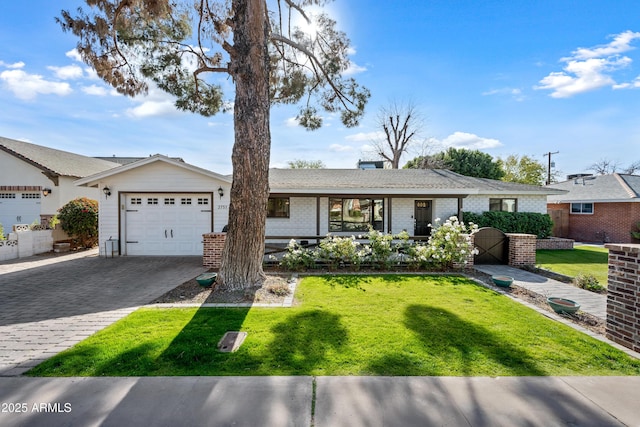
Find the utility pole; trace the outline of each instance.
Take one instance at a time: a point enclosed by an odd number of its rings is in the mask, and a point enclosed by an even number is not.
[[[551,166],[552,160],[551,162],[552,156],[553,154],[557,154],[560,152],[558,151],[554,152],[549,152],[544,154],[543,156],[548,156],[548,166],[547,173],[548,171],[546,185],[549,185],[551,182]]]

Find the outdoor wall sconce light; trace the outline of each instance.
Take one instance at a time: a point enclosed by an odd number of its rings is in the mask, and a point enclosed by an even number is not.
[[[107,197],[111,195],[111,191],[109,187],[105,186],[103,189],[103,192],[105,195]]]
[[[51,195],[52,190],[49,188],[44,188],[42,191],[44,197],[47,197],[50,193]]]
[[[217,191],[221,199],[224,195],[224,189],[221,187],[219,187]]]

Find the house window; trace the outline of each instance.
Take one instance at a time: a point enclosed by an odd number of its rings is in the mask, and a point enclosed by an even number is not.
[[[513,198],[501,198],[503,199],[495,198],[491,198],[489,201],[489,210],[492,211],[517,212],[517,199]]]
[[[370,227],[378,231],[383,231],[384,207],[383,200],[379,199],[353,198],[329,198],[330,217],[329,232],[344,232],[369,231]]]
[[[289,218],[290,214],[290,198],[273,197],[275,198],[268,198],[267,215],[268,218]]]
[[[593,214],[594,209],[593,208],[593,203],[571,203],[571,213],[574,214]]]

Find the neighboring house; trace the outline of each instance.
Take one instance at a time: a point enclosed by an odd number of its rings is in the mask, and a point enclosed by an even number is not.
[[[356,235],[366,233],[370,226],[383,232],[396,233],[406,230],[412,236],[428,236],[431,223],[438,218],[445,219],[453,215],[462,215],[464,211],[481,213],[490,210],[504,210],[546,213],[546,195],[562,193],[549,188],[467,177],[445,170],[395,169],[271,169],[266,234],[270,241],[287,242],[290,238],[307,239],[320,238],[329,233],[340,235]],[[227,223],[231,176],[222,175],[160,155],[154,156],[78,180],[76,185],[96,187],[100,190],[100,252],[104,253],[107,239],[118,239],[120,255],[202,255],[202,233],[221,232]]]
[[[582,176],[560,183],[547,186],[548,188],[566,190],[567,194],[557,195],[549,195],[548,200],[548,212],[554,221],[554,236],[563,237],[585,242],[601,242],[628,243],[633,242],[631,231],[637,231],[637,225],[640,221],[640,176],[613,173],[609,175],[587,176]]]
[[[49,218],[57,213],[57,210],[69,201],[78,197],[98,198],[98,190],[93,188],[85,188],[74,185],[74,180],[119,166],[118,164],[20,141],[0,137],[0,221],[6,233],[10,232],[14,224],[30,224],[35,221],[46,225]]]

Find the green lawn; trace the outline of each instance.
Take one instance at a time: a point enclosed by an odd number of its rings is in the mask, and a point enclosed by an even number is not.
[[[431,376],[630,375],[640,375],[640,362],[606,344],[591,338],[465,278],[452,276],[324,276],[303,278],[295,294],[300,304],[292,308],[215,309],[211,308],[141,309],[111,326],[33,369],[28,375],[35,376],[270,375],[408,375]],[[215,345],[228,330],[245,331],[249,336],[236,353],[218,353]]]
[[[587,246],[577,246],[572,250],[538,250],[536,253],[536,263],[538,267],[572,277],[582,274],[593,274],[598,280],[600,284],[606,286],[607,282],[608,266],[608,249],[599,247]]]

